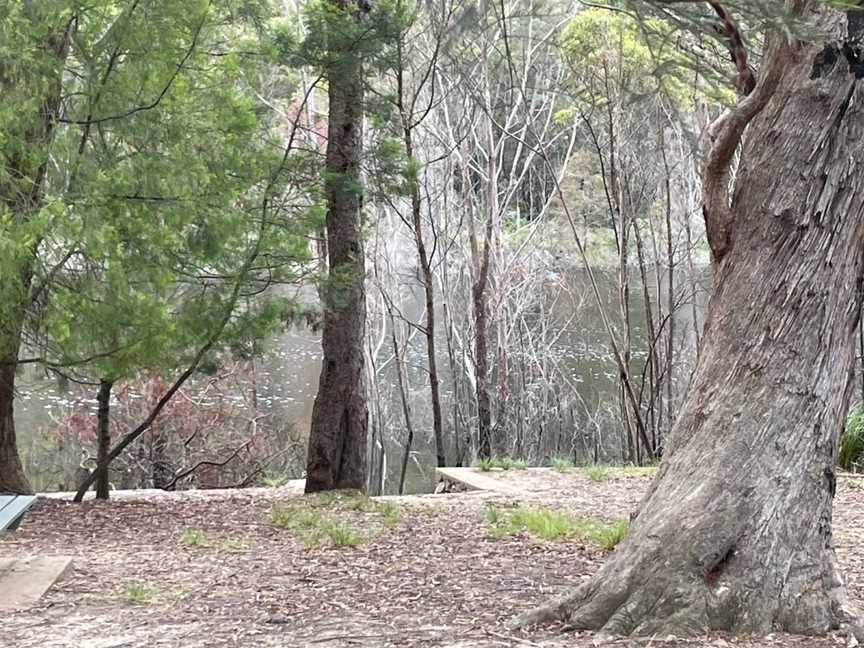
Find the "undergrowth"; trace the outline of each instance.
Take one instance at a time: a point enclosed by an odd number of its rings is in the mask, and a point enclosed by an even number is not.
[[[574,467],[572,461],[568,457],[562,456],[557,456],[552,458],[551,463],[551,467],[558,472],[565,473],[570,471]]]
[[[527,461],[520,459],[515,459],[508,456],[495,456],[487,458],[476,458],[471,466],[485,472],[495,469],[506,470],[523,470],[527,468]]]
[[[394,526],[400,521],[400,515],[395,503],[388,501],[376,501],[362,493],[347,491],[330,491],[287,504],[275,504],[271,510],[269,519],[273,525],[291,531],[301,539],[307,547],[317,547],[326,542],[333,547],[355,547],[373,538],[385,528]],[[349,521],[359,526],[350,526]]]
[[[562,539],[576,539],[592,543],[607,551],[612,550],[625,536],[630,524],[625,520],[619,520],[610,524],[594,518],[573,515],[565,511],[546,508],[520,506],[505,510],[490,505],[486,511],[486,520],[490,535],[497,538],[515,534],[521,531],[526,531],[545,540],[552,541]]]
[[[838,462],[839,467],[849,472],[861,472],[864,468],[864,403],[858,403],[851,411],[847,419],[843,435],[841,441]]]

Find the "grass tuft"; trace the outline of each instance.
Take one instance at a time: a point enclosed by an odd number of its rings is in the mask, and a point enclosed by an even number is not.
[[[621,519],[611,524],[601,524],[592,529],[590,533],[590,539],[606,551],[610,551],[616,547],[626,535],[629,529],[629,521]]]
[[[552,458],[551,463],[551,467],[558,472],[565,473],[569,471],[573,468],[573,464],[571,460],[567,457],[561,456],[557,456]]]
[[[607,551],[613,549],[627,533],[630,524],[625,520],[619,520],[610,524],[594,518],[573,515],[565,511],[534,507],[519,506],[507,512],[490,505],[486,509],[485,517],[490,535],[497,538],[516,534],[524,530],[547,541],[563,539],[577,539],[594,544]]]
[[[845,428],[841,440],[838,462],[839,467],[849,472],[861,472],[864,468],[864,404],[858,403],[851,411],[846,421]]]
[[[288,505],[276,505],[271,509],[270,516],[271,523],[275,526],[290,530],[302,540],[307,547],[317,547],[326,541],[333,547],[352,547],[360,545],[387,528],[395,526],[400,520],[400,515],[397,505],[390,501],[378,501],[356,491],[336,491],[318,494],[314,497],[298,500],[298,504]],[[361,529],[346,525],[346,516],[360,524]]]
[[[141,583],[131,583],[126,587],[125,596],[130,602],[142,604],[152,603],[155,599],[154,593],[145,585]]]
[[[584,468],[584,471],[587,477],[593,481],[598,482],[602,481],[610,474],[610,467],[602,464],[594,464]]]
[[[523,470],[527,469],[527,462],[522,459],[516,459],[506,456],[495,456],[486,458],[478,457],[472,463],[472,467],[481,471],[487,472],[496,469],[505,471],[512,470]]]
[[[363,536],[356,530],[350,527],[339,525],[331,525],[326,527],[324,533],[330,540],[335,547],[354,547],[358,546],[364,542]]]
[[[201,530],[192,528],[185,528],[182,533],[179,540],[181,544],[188,546],[205,547],[209,544],[205,535]]]

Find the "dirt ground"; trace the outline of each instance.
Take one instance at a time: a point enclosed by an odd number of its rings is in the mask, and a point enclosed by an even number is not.
[[[44,597],[39,607],[0,618],[0,645],[4,648],[75,648],[370,647],[614,646],[778,646],[821,648],[846,645],[841,637],[808,638],[777,635],[756,638],[706,637],[686,642],[663,637],[641,642],[602,638],[553,626],[513,632],[506,625],[515,615],[565,591],[596,571],[603,559],[603,551],[575,540],[542,541],[525,533],[496,539],[490,535],[484,516],[490,501],[500,508],[519,503],[566,508],[580,514],[610,519],[623,518],[635,507],[650,478],[616,473],[594,482],[577,470],[562,475],[547,468],[494,474],[507,493],[471,493],[390,499],[399,518],[385,525],[380,511],[356,511],[337,503],[325,506],[300,496],[295,487],[237,492],[147,495],[142,498],[80,504],[43,499],[29,513],[19,531],[0,539],[0,555],[68,555],[74,557],[74,569]],[[864,539],[857,523],[864,513],[864,480],[844,477],[839,483],[834,531],[854,602],[864,604]],[[300,509],[311,507],[369,535],[360,546],[308,545],[297,531],[276,527],[270,519],[273,506]]]

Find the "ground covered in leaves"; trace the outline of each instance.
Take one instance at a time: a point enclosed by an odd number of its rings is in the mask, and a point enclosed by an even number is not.
[[[533,469],[489,472],[501,485],[500,491],[371,500],[351,495],[302,497],[295,486],[219,493],[150,494],[106,503],[40,500],[18,532],[0,539],[0,552],[4,557],[29,554],[73,556],[74,568],[36,607],[0,618],[0,643],[4,648],[239,647],[441,646],[449,648],[505,646],[784,646],[821,648],[846,645],[842,637],[809,638],[777,635],[757,638],[707,637],[687,642],[659,636],[644,642],[600,638],[555,627],[512,631],[507,624],[514,616],[561,593],[594,573],[651,479],[638,471]],[[864,480],[844,478],[838,488],[835,533],[854,603],[864,604],[864,540],[856,522],[864,516]]]

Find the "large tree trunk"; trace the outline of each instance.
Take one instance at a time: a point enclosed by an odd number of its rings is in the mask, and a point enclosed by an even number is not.
[[[368,417],[364,381],[364,346],[366,308],[364,255],[361,225],[360,161],[362,149],[363,87],[362,66],[357,52],[346,49],[332,52],[334,61],[328,66],[329,96],[329,117],[326,159],[326,193],[328,207],[326,221],[330,273],[323,291],[324,325],[322,337],[323,363],[318,392],[314,401],[307,459],[306,493],[345,488],[366,490],[367,462],[366,454]],[[360,4],[341,0],[338,4],[341,11],[352,12],[358,20],[364,14]]]
[[[567,619],[577,627],[627,635],[693,635],[707,631],[824,633],[847,620],[845,583],[837,569],[831,531],[838,440],[853,389],[852,376],[864,261],[864,99],[858,46],[845,36],[846,13],[821,10],[820,25],[838,37],[835,43],[772,47],[763,68],[766,78],[781,64],[774,96],[750,126],[724,239],[712,239],[715,275],[702,351],[690,393],[674,429],[662,464],[629,534],[596,576],[569,596],[520,620]]]

